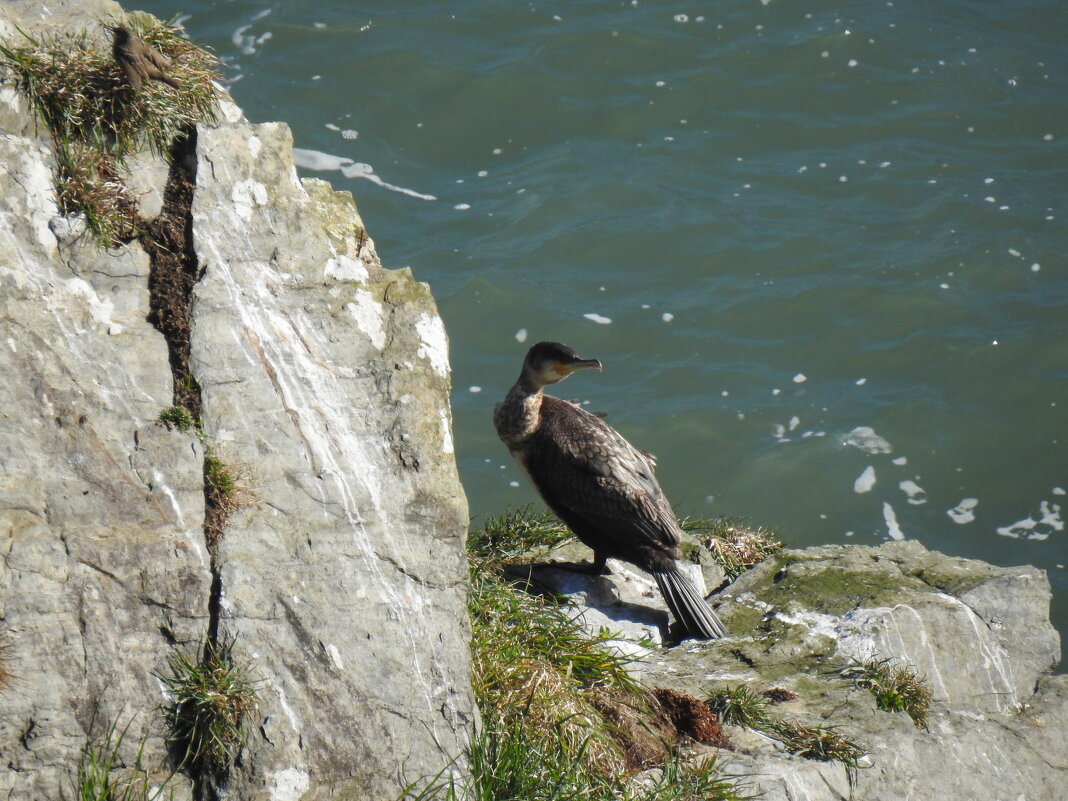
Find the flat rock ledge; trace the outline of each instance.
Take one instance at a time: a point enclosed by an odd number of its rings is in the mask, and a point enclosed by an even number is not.
[[[632,667],[648,686],[668,687],[704,699],[713,690],[744,685],[757,692],[782,688],[797,697],[769,708],[776,717],[834,729],[866,752],[859,769],[789,755],[780,742],[746,729],[727,727],[733,748],[713,749],[722,770],[767,801],[944,801],[948,799],[1060,801],[1068,776],[1068,676],[1052,674],[1061,654],[1059,637],[1049,620],[1050,586],[1044,572],[1029,566],[1005,568],[939,554],[910,539],[877,546],[827,546],[777,553],[709,599],[733,635],[714,643],[688,640],[669,648],[648,646],[666,631],[667,613],[648,576],[617,562],[611,576],[593,577],[561,569],[562,563],[582,560],[589,552],[574,544],[535,556],[530,564],[513,566],[512,573],[530,576],[538,585],[570,597],[591,632],[603,627],[619,632],[619,647],[638,658]],[[872,696],[841,671],[870,659],[909,667],[929,684],[933,698],[926,731],[916,727],[906,714],[879,711]],[[706,569],[706,583],[717,587],[717,577]]]

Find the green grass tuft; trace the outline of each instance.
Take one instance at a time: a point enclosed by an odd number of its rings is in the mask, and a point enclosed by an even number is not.
[[[165,25],[144,14],[130,14],[125,22],[132,31],[172,60],[173,66],[169,73],[184,86],[181,92],[156,81],[147,81],[138,92],[131,89],[111,53],[110,35],[103,28],[93,37],[86,30],[74,35],[35,38],[23,32],[24,45],[0,45],[0,60],[14,71],[17,89],[25,96],[51,134],[57,162],[55,181],[57,203],[62,214],[83,213],[98,244],[108,246],[141,234],[135,202],[127,196],[120,172],[128,156],[148,146],[165,157],[173,141],[200,122],[215,120],[217,95],[213,82],[219,63],[215,56],[185,40],[177,27]]]
[[[806,758],[821,761],[840,761],[848,768],[855,769],[859,767],[859,761],[863,753],[858,745],[847,739],[832,728],[819,726],[811,729],[796,722],[783,721],[777,724],[771,733],[784,744],[790,753]]]
[[[681,759],[678,753],[674,753],[661,770],[659,775],[651,784],[626,797],[635,801],[741,801],[749,796],[739,795],[733,783],[719,772],[715,758],[686,762]]]
[[[159,801],[173,798],[173,792],[168,786],[173,774],[167,775],[158,784],[153,782],[149,773],[142,765],[144,742],[140,745],[131,766],[127,766],[119,754],[129,727],[129,723],[120,731],[113,721],[100,741],[89,741],[84,748],[71,781],[74,800],[79,801]]]
[[[772,720],[767,711],[768,703],[765,697],[752,691],[744,685],[719,690],[709,696],[706,703],[721,723],[742,726],[758,730],[767,730],[772,724]]]
[[[237,663],[233,654],[235,641],[206,644],[198,661],[193,661],[182,649],[175,650],[168,661],[171,675],[157,674],[167,687],[173,700],[163,709],[170,728],[168,740],[179,767],[200,774],[223,775],[233,763],[244,744],[243,719],[256,705],[257,695],[248,667]]]
[[[854,683],[857,687],[866,689],[875,697],[877,707],[884,711],[907,713],[917,727],[927,730],[927,720],[932,694],[928,684],[907,666],[891,667],[890,660],[870,660],[865,663],[853,666],[842,672],[844,676],[853,678]]]
[[[468,606],[473,628],[472,649],[473,685],[484,719],[500,733],[511,731],[513,724],[530,728],[532,737],[546,737],[558,749],[582,760],[592,772],[621,773],[625,767],[624,749],[611,735],[612,725],[603,715],[604,702],[641,707],[650,703],[647,695],[625,668],[630,659],[603,645],[611,636],[606,632],[591,638],[573,618],[569,607],[546,597],[534,596],[512,588],[500,575],[475,568]]]
[[[474,530],[468,535],[467,549],[472,556],[485,562],[499,563],[513,559],[536,547],[552,546],[573,537],[572,532],[549,511],[538,512],[528,505],[518,509],[510,509],[502,515],[489,518],[482,530]]]

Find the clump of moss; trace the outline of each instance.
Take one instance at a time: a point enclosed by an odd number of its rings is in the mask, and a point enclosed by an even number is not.
[[[185,407],[176,405],[168,408],[161,412],[158,418],[158,421],[169,428],[173,427],[184,432],[189,430],[197,426],[197,422],[190,411]]]
[[[686,516],[679,521],[683,530],[696,536],[711,553],[716,562],[721,565],[730,581],[782,549],[783,545],[775,534],[766,528],[749,525],[733,518],[723,517],[711,521]]]
[[[233,655],[235,640],[205,643],[199,659],[195,661],[182,649],[175,650],[168,661],[170,675],[157,674],[167,687],[173,701],[163,709],[170,728],[168,741],[179,767],[195,775],[223,776],[233,764],[245,742],[243,723],[245,717],[257,704],[256,688],[248,667],[237,662]]]
[[[932,695],[930,688],[913,670],[903,665],[895,667],[891,666],[891,660],[870,660],[864,663],[852,666],[843,671],[843,675],[852,678],[856,686],[868,690],[875,698],[877,707],[884,711],[907,713],[917,727],[927,730],[927,718]]]
[[[182,92],[156,81],[148,81],[134,92],[111,55],[110,36],[103,31],[95,37],[85,30],[73,36],[36,38],[24,33],[25,45],[0,45],[0,58],[14,71],[18,90],[25,96],[51,134],[57,162],[55,181],[57,201],[62,214],[83,212],[97,242],[105,247],[142,233],[134,202],[127,197],[120,170],[128,156],[147,146],[165,157],[173,141],[200,122],[215,120],[216,91],[213,83],[219,63],[215,56],[187,41],[176,26],[162,24],[146,14],[130,14],[125,22],[132,32],[172,60],[170,75],[182,84]]]

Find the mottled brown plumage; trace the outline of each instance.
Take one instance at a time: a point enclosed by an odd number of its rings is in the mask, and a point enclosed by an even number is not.
[[[602,367],[597,360],[581,360],[573,350],[559,343],[541,342],[530,348],[518,380],[495,410],[494,421],[498,434],[525,471],[548,506],[594,553],[593,571],[603,571],[607,557],[625,560],[652,574],[673,613],[692,636],[708,638],[725,636],[725,628],[677,564],[682,533],[674,514],[655,477],[653,458],[632,446],[605,421],[574,404],[542,393],[544,386],[560,381],[576,370]]]
[[[113,32],[113,57],[123,72],[132,90],[139,91],[144,81],[153,80],[164,82],[176,89],[182,89],[181,83],[164,73],[173,66],[170,59],[146,43],[123,26],[106,26]]]

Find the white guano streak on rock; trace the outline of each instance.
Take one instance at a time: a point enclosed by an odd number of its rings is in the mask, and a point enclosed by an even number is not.
[[[9,272],[20,286],[26,283],[35,288],[37,295],[52,316],[51,331],[58,333],[64,345],[51,348],[53,356],[75,366],[75,371],[99,360],[94,336],[99,333],[105,333],[111,328],[118,328],[109,317],[114,305],[110,299],[102,299],[93,287],[81,278],[56,281],[51,279],[48,271],[42,272],[42,264],[25,262],[26,270]],[[114,383],[121,382],[121,386],[105,385],[95,380],[94,386],[105,407],[117,413],[121,411],[132,416],[130,401],[137,395],[152,400],[152,396],[133,381],[132,375],[126,371],[114,371],[108,375]],[[87,317],[94,322],[97,330],[88,331],[77,322]],[[0,253],[4,251],[11,236],[0,233]]]
[[[363,524],[364,516],[358,508],[353,480],[360,482],[374,509],[373,519],[391,521],[391,507],[383,502],[380,488],[374,479],[378,469],[367,448],[389,453],[384,437],[371,443],[350,427],[351,404],[327,363],[311,357],[302,342],[317,342],[321,335],[301,314],[288,317],[276,311],[277,301],[267,288],[269,284],[285,284],[281,277],[267,265],[248,272],[253,278],[239,284],[215,242],[203,237],[199,246],[213,255],[212,267],[226,287],[230,308],[236,311],[249,337],[253,338],[271,367],[281,405],[296,417],[299,435],[306,447],[309,464],[335,480],[346,520],[368,575],[401,623],[400,627],[409,643],[414,669],[424,687],[428,709],[433,707],[432,685],[422,668],[420,654],[427,653],[427,643],[417,639],[422,609],[431,604],[424,588],[413,581],[406,581],[403,593],[384,575],[380,560]],[[221,230],[242,230],[237,219]],[[241,213],[234,208],[232,215],[239,219]]]
[[[165,494],[170,501],[174,512],[176,516],[179,527],[185,528],[184,517],[174,491],[164,483],[166,477],[159,471],[153,468],[152,473],[153,483]]]
[[[983,659],[983,666],[990,681],[990,692],[996,699],[999,711],[1015,710],[1019,705],[1016,693],[1011,662],[1006,659],[1003,649],[996,643],[991,641],[991,636],[985,624],[969,606],[956,597],[940,593],[939,597],[958,606],[971,625]]]
[[[384,348],[386,341],[386,334],[384,326],[384,311],[381,303],[377,301],[369,291],[359,289],[354,292],[353,300],[345,305],[345,309],[349,312],[362,332],[367,335],[374,347],[380,351]]]
[[[444,325],[440,317],[423,313],[415,325],[416,331],[420,338],[421,344],[417,351],[417,355],[428,360],[435,371],[442,377],[446,377],[449,373],[448,342]]]
[[[292,707],[289,703],[284,689],[280,686],[271,684],[278,698],[279,705],[283,711],[294,732],[299,734],[303,729],[303,724],[299,717]]]
[[[895,657],[906,661],[920,668],[936,692],[936,697],[948,698],[950,694],[935,658],[936,650],[931,644],[920,614],[910,605],[898,604],[891,608],[885,607],[857,610],[856,615],[848,616],[849,630],[839,641],[841,650],[857,659]],[[972,609],[955,596],[937,592],[936,597],[954,608],[967,619],[974,632],[976,646],[982,657],[981,667],[989,682],[987,692],[995,698],[998,709],[1004,711],[1014,709],[1018,704],[1011,668],[1001,647],[992,641],[989,631]],[[868,633],[873,629],[872,620],[886,620],[885,633],[874,636]],[[908,613],[909,621],[901,620],[901,613]],[[860,647],[865,639],[869,644],[867,649]]]
[[[269,200],[266,188],[263,184],[252,180],[246,180],[235,183],[232,190],[231,197],[237,217],[244,222],[251,221],[252,212],[255,207],[265,206]]]
[[[892,608],[886,607],[862,608],[848,614],[841,620],[837,651],[859,662],[870,659],[897,658],[906,660],[915,665],[921,662],[919,655],[923,657],[922,664],[936,697],[949,698],[949,692],[934,659],[934,651],[930,645],[920,615],[910,606],[899,604]],[[916,638],[903,636],[901,624],[896,613],[899,609],[911,611],[914,623],[904,626],[906,630],[918,634],[920,654],[915,654],[907,645]]]
[[[451,423],[450,416],[446,407],[439,410],[439,415],[443,444],[443,452],[447,454],[454,454],[454,443],[451,431]]]
[[[363,283],[369,279],[369,272],[365,264],[359,260],[353,259],[343,254],[335,254],[324,263],[324,274],[329,277],[345,281],[352,281]]]

